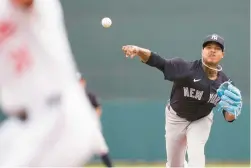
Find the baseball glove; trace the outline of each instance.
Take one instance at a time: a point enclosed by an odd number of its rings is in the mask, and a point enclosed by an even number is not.
[[[217,94],[220,98],[221,99],[219,103],[218,104],[219,110],[224,110],[236,116],[234,117],[236,118],[240,115],[242,107],[242,98],[241,93],[239,89],[233,85],[232,85],[230,81],[225,81],[227,82],[222,83],[218,89],[217,90]]]

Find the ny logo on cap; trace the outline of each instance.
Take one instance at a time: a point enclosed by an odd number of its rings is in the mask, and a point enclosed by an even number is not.
[[[218,39],[218,35],[212,35],[211,39],[216,40]]]

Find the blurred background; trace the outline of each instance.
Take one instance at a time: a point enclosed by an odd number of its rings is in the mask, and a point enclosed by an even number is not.
[[[128,165],[140,162],[148,164],[155,163],[165,166],[166,159],[164,130],[165,120],[164,108],[171,90],[172,83],[164,80],[163,74],[158,70],[145,65],[137,59],[126,59],[121,50],[122,45],[131,44],[151,49],[166,58],[181,57],[186,60],[192,60],[201,58],[201,47],[204,37],[209,34],[216,33],[224,37],[226,44],[226,52],[222,64],[225,73],[232,79],[242,92],[244,104],[241,117],[233,123],[227,123],[223,118],[222,114],[216,113],[210,137],[206,147],[206,153],[207,163],[226,164],[249,164],[250,154],[250,52],[250,12],[250,0],[212,0],[208,1],[194,0],[185,1],[181,0],[101,0],[61,0],[64,9],[69,38],[80,70],[86,78],[88,89],[94,92],[100,99],[103,109],[102,123],[104,135],[110,148],[111,156],[115,162]],[[113,23],[110,28],[103,28],[100,20],[105,17],[110,17]],[[98,158],[92,162],[99,162]]]
[[[164,109],[171,90],[172,83],[164,80],[162,72],[141,63],[136,59],[126,59],[121,50],[122,45],[131,44],[148,48],[166,58],[181,57],[186,60],[192,60],[201,58],[202,41],[207,34],[217,33],[225,38],[226,52],[222,64],[224,72],[232,79],[242,92],[244,103],[242,113],[238,120],[230,124],[224,121],[222,114],[215,112],[214,122],[206,148],[207,165],[221,166],[225,165],[232,166],[249,166],[250,154],[250,47],[250,0],[212,0],[208,1],[196,0],[121,0],[61,0],[64,10],[67,29],[73,52],[76,58],[79,69],[83,74],[87,82],[88,89],[93,92],[99,97],[103,109],[102,122],[104,135],[110,149],[110,154],[116,166],[142,166],[151,165],[155,167],[160,166],[164,167],[166,162],[165,143],[165,118]],[[110,28],[103,28],[100,20],[105,17],[111,18],[113,23]],[[99,166],[100,158],[94,158],[88,166]]]

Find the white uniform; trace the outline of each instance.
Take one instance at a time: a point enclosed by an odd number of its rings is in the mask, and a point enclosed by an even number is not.
[[[29,119],[25,126],[17,137],[9,136],[13,138],[13,143],[9,149],[5,151],[0,149],[0,166],[80,166],[90,159],[96,149],[96,144],[93,144],[95,135],[99,130],[99,124],[97,119],[86,96],[82,93],[82,89],[75,77],[76,68],[70,48],[65,30],[63,14],[59,0],[35,0],[31,9],[27,10],[14,6],[11,0],[0,0],[0,77],[1,99],[1,106],[7,113],[19,108],[24,108],[27,110]],[[0,135],[3,131],[6,125],[1,127]]]

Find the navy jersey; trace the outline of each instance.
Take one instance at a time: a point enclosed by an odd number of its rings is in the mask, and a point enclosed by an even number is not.
[[[180,58],[166,59],[161,57],[155,53],[152,53],[150,59],[145,63],[150,66],[155,67],[162,71],[165,79],[173,82],[172,92],[170,98],[170,104],[173,109],[177,112],[177,115],[190,121],[194,121],[208,115],[220,100],[216,92],[219,86],[224,82],[230,80],[223,72],[219,72],[216,80],[210,80],[207,75],[203,69],[201,60],[190,61],[186,61]]]

